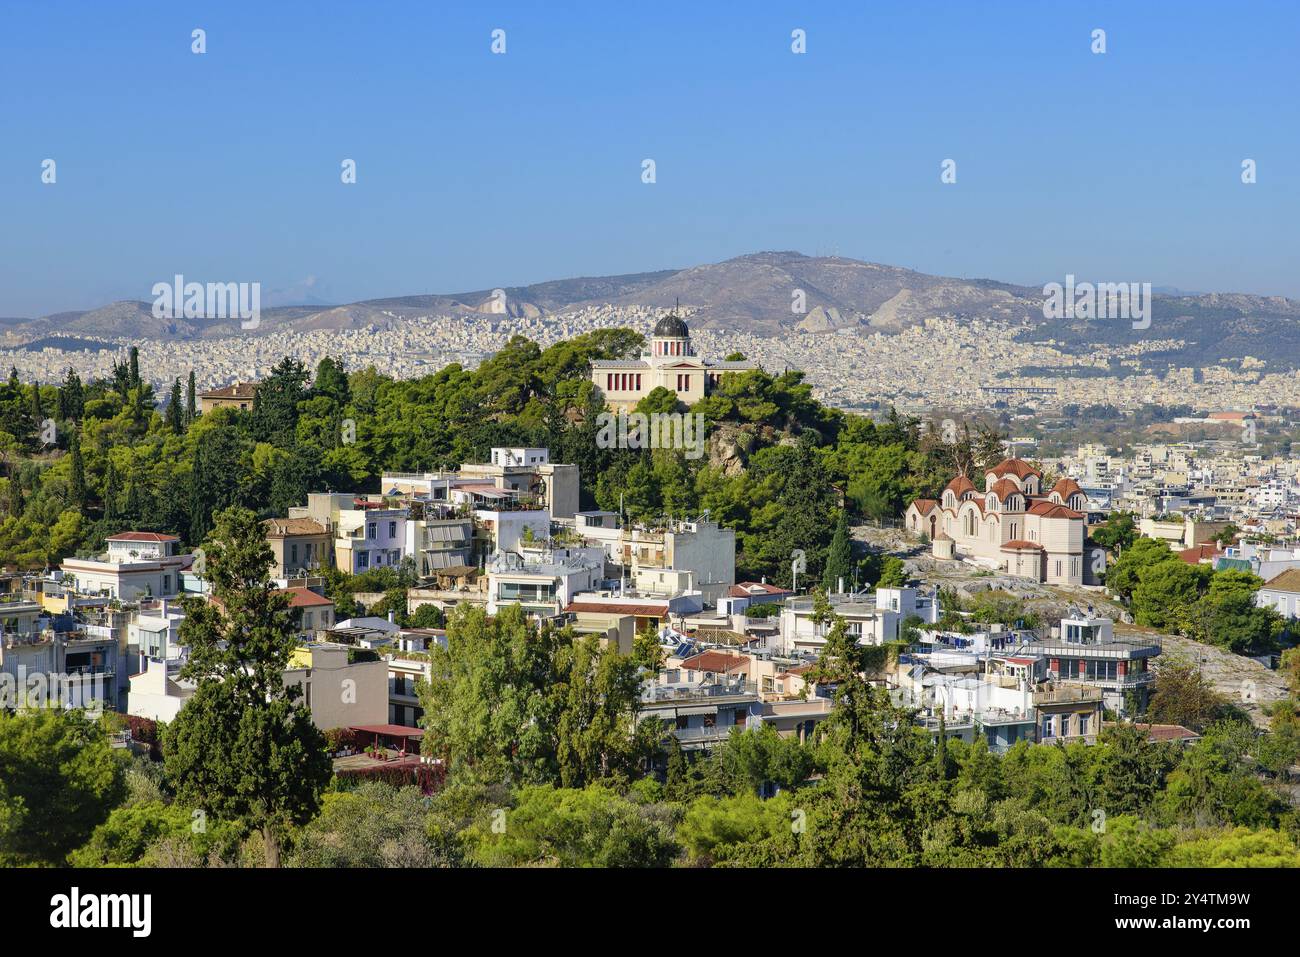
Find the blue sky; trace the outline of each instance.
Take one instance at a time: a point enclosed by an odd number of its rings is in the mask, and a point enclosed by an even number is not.
[[[179,272],[196,281],[257,281],[281,299],[338,301],[518,285],[547,279],[681,267],[769,248],[842,255],[939,273],[1038,284],[1065,276],[1300,297],[1300,126],[1297,103],[1300,4],[1289,2],[995,3],[592,3],[74,2],[5,1],[0,10],[0,315],[34,315],[150,296],[150,286]],[[1242,159],[1257,160],[1257,184],[1240,183]],[[792,29],[807,30],[807,54],[790,52]],[[191,30],[207,30],[207,53],[191,54]],[[940,183],[940,163],[957,160],[957,184]],[[357,161],[358,183],[339,182],[344,158]],[[490,53],[492,29],[506,30],[506,55]],[[1090,52],[1092,29],[1106,29],[1107,53]],[[41,184],[43,159],[57,161],[57,184]],[[657,183],[641,183],[642,159],[656,160]]]

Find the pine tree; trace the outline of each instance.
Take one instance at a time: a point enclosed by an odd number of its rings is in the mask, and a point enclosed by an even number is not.
[[[197,682],[196,691],[167,729],[163,750],[168,780],[175,782],[178,800],[186,806],[205,808],[221,819],[263,835],[266,866],[279,867],[281,844],[288,833],[316,817],[332,771],[323,734],[312,724],[310,710],[295,702],[303,694],[299,685],[285,683],[285,673],[298,638],[286,593],[270,584],[269,571],[274,559],[259,519],[247,509],[231,508],[218,514],[212,539],[207,546],[207,576],[218,604],[194,603],[181,626],[181,641],[192,650],[180,676]]]
[[[824,590],[828,593],[839,589],[841,583],[847,584],[850,580],[852,565],[852,554],[845,511],[841,510],[829,548],[822,584]]]
[[[805,680],[819,685],[834,687],[835,707],[831,715],[818,726],[818,734],[830,733],[835,736],[846,754],[854,754],[861,745],[879,736],[888,700],[880,700],[884,694],[871,686],[864,677],[868,664],[866,651],[855,635],[849,632],[845,619],[835,613],[822,589],[815,589],[813,595],[813,621],[825,639],[818,659],[805,674]]]
[[[79,433],[73,429],[70,441],[71,469],[70,492],[70,504],[78,510],[84,512],[87,498],[84,464],[81,451]]]

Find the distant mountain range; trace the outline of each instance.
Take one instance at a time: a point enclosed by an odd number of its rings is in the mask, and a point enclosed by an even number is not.
[[[796,252],[760,252],[716,263],[676,270],[549,281],[521,287],[505,287],[504,312],[515,317],[539,317],[602,304],[670,309],[677,302],[692,312],[692,326],[764,335],[815,334],[850,328],[893,333],[933,317],[995,320],[1025,327],[1017,334],[1037,340],[1051,339],[1070,350],[1086,351],[1090,345],[1177,338],[1187,343],[1164,358],[1180,364],[1198,364],[1253,356],[1292,366],[1300,364],[1300,300],[1240,294],[1155,294],[1152,328],[1135,330],[1125,321],[1044,319],[1042,288],[985,280],[933,276],[902,268],[837,257],[809,257]],[[260,331],[332,329],[391,328],[425,315],[501,315],[503,308],[491,289],[461,293],[370,300],[337,306],[303,305],[262,309]],[[8,343],[62,334],[133,339],[214,337],[239,333],[238,321],[154,319],[150,303],[125,301],[83,312],[66,312],[29,320],[0,320]],[[797,291],[802,291],[804,312],[793,310]]]

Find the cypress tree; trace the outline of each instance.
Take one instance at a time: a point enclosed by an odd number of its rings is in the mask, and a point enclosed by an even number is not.
[[[828,593],[838,589],[840,578],[846,583],[850,581],[852,565],[852,554],[845,512],[841,510],[830,545],[822,581],[823,589]]]
[[[131,481],[127,486],[126,502],[122,518],[135,524],[140,518],[142,509],[140,493],[137,482]]]
[[[84,464],[81,451],[79,434],[75,429],[71,434],[70,444],[71,466],[70,499],[73,506],[84,513],[86,502],[86,489]]]
[[[103,498],[103,514],[106,519],[113,519],[117,517],[117,505],[119,497],[118,478],[115,468],[110,458],[107,468]]]
[[[21,483],[16,472],[10,476],[8,492],[8,511],[10,516],[16,518],[21,516],[25,507],[25,503]]]
[[[181,405],[181,391],[180,378],[176,377],[173,384],[167,412],[167,421],[173,432],[179,434],[183,427],[183,419]]]
[[[188,376],[186,407],[186,424],[190,425],[197,417],[195,373],[191,370]]]
[[[84,412],[84,390],[80,379],[75,371],[69,366],[63,385],[59,391],[59,418],[64,421],[73,420],[80,420]]]

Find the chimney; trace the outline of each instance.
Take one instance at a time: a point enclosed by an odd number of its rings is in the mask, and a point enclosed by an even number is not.
[[[394,623],[394,612],[390,609],[387,614],[387,619],[389,623]]]

